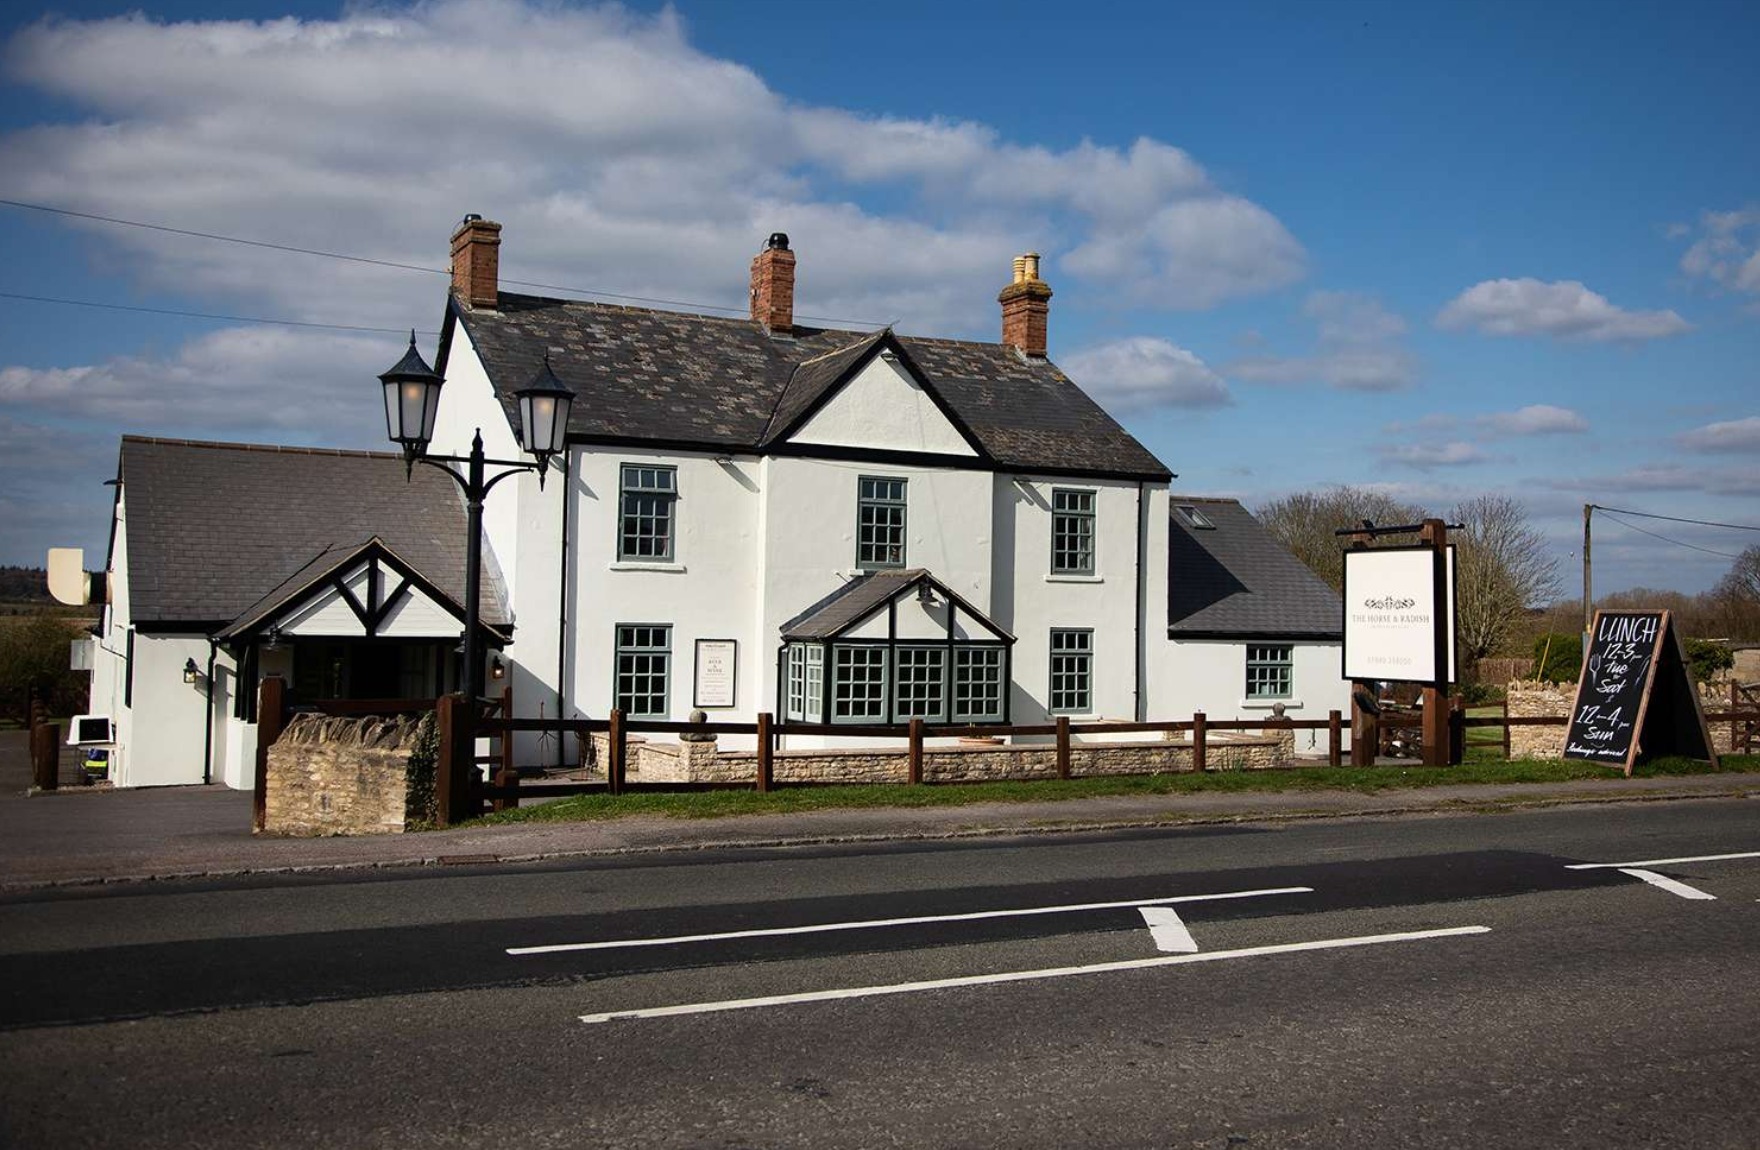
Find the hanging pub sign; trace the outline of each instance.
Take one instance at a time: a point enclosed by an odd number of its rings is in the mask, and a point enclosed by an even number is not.
[[[1417,683],[1444,688],[1456,679],[1455,592],[1455,548],[1448,546],[1445,557],[1429,545],[1348,550],[1343,553],[1343,586],[1344,616],[1342,674],[1345,679]]]
[[[1566,734],[1563,757],[1622,766],[1627,777],[1638,759],[1674,754],[1717,762],[1694,683],[1691,679],[1682,644],[1669,611],[1599,611],[1595,614]]]

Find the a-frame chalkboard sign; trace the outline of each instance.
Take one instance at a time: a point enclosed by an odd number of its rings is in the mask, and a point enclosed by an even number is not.
[[[1595,615],[1566,735],[1563,757],[1622,765],[1628,777],[1638,759],[1673,754],[1717,763],[1695,685],[1691,680],[1682,644],[1669,611],[1598,611]]]

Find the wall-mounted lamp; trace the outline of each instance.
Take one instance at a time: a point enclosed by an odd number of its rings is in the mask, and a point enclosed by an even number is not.
[[[282,635],[278,625],[272,625],[267,632],[267,641],[265,645],[265,650],[274,651],[279,650],[282,645]]]
[[[182,672],[183,682],[187,684],[197,684],[202,677],[200,670],[192,657],[187,659]]]
[[[504,679],[506,671],[505,665],[498,655],[492,658],[489,669],[490,678],[495,681],[499,681]]]
[[[926,581],[917,586],[917,598],[920,605],[927,608],[937,606],[937,601],[933,589]]]

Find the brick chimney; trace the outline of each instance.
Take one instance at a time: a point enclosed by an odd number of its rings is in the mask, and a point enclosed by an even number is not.
[[[1039,253],[1026,253],[1013,260],[1013,281],[997,296],[1002,309],[1002,342],[1031,357],[1042,358],[1046,357],[1049,302],[1053,294],[1052,289],[1039,278]]]
[[[502,225],[475,214],[466,215],[451,237],[452,291],[459,299],[471,308],[493,310],[498,307],[498,255]]]
[[[765,249],[752,260],[750,298],[752,319],[772,333],[792,334],[796,256],[790,249],[788,235],[778,232],[769,236]]]

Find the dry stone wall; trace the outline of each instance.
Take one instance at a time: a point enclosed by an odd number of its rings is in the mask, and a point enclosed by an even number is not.
[[[757,775],[756,751],[718,752],[713,741],[674,744],[645,741],[633,736],[628,741],[629,782],[753,783]],[[1056,748],[1050,743],[1019,744],[963,743],[958,745],[925,747],[923,757],[924,781],[947,783],[1056,777]],[[779,783],[905,783],[908,778],[908,751],[897,746],[822,750],[778,751],[772,758],[773,779]],[[1074,744],[1071,749],[1071,776],[1152,774],[1192,771],[1192,742],[1182,739]],[[1281,765],[1293,758],[1293,730],[1269,729],[1262,734],[1214,733],[1207,738],[1207,765],[1210,770],[1265,769]],[[595,749],[602,765],[609,746],[602,735],[595,734]]]
[[[1575,698],[1577,684],[1516,680],[1507,685],[1507,697],[1510,717],[1569,717]],[[1556,759],[1561,758],[1567,726],[1562,723],[1556,725],[1511,727],[1510,732],[1510,759]],[[1720,679],[1698,685],[1701,708],[1705,713],[1729,710],[1730,697],[1728,680]],[[1731,728],[1728,722],[1712,722],[1708,724],[1714,749],[1721,755],[1731,751]]]
[[[284,835],[342,835],[400,833],[405,829],[408,803],[408,767],[418,728],[417,719],[345,719],[299,714],[292,721],[268,752],[265,833]]]

